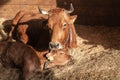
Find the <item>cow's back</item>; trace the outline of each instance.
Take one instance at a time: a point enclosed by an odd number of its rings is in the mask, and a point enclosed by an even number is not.
[[[21,39],[21,36],[24,37],[24,34],[21,35],[21,33],[25,33],[26,36],[27,34],[28,40],[25,41],[27,41],[26,44],[33,46],[35,49],[41,51],[39,50],[44,50],[48,49],[49,44],[50,40],[50,38],[49,29],[45,28],[47,27],[47,20],[41,19],[32,19],[26,22],[20,23],[18,23],[15,27],[15,28],[13,32],[13,38],[18,41],[22,40]]]
[[[29,26],[26,32],[28,36],[29,39],[27,43],[28,44],[34,47],[35,49],[40,50],[48,49],[49,44],[50,40],[50,36],[49,29],[45,28],[47,27],[47,21],[39,20],[33,20],[28,23],[29,25]]]

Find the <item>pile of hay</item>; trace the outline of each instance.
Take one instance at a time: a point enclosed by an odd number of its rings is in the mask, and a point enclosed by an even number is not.
[[[7,32],[6,34],[4,30],[4,26],[3,23],[7,20],[4,18],[0,18],[0,41],[7,39]]]

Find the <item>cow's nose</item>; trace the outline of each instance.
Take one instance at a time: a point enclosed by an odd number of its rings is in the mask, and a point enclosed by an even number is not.
[[[58,42],[54,43],[55,42],[50,42],[49,45],[50,49],[58,49],[60,44]]]

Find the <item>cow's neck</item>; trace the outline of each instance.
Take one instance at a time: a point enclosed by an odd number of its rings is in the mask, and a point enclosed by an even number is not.
[[[68,30],[68,35],[66,40],[64,44],[65,49],[66,48],[71,47],[71,44],[70,44],[72,41],[72,31],[70,27]]]

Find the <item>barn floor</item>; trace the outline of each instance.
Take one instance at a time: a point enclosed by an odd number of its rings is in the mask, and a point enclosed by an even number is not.
[[[57,67],[47,70],[46,70],[40,75],[32,77],[31,76],[31,80],[120,80],[120,27],[118,26],[113,26],[115,27],[109,26],[111,27],[105,26],[90,26],[76,25],[78,45],[78,48],[69,50],[71,55],[72,55],[72,61],[68,64],[63,67]],[[3,68],[0,68],[0,80],[17,80],[18,78],[18,74],[19,70],[15,69],[5,68],[1,67]]]

